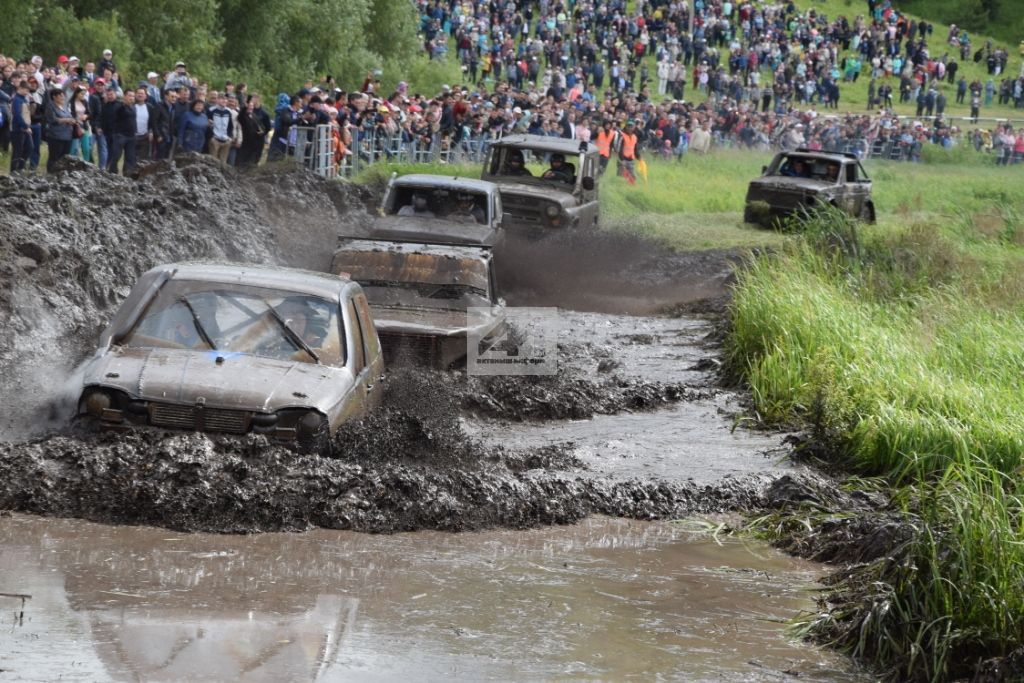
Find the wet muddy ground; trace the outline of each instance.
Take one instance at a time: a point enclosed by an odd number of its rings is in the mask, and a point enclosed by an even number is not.
[[[19,601],[0,597],[0,664],[5,680],[49,681],[57,671],[68,681],[297,680],[591,680],[782,681],[787,680],[860,681],[843,659],[788,639],[780,623],[801,610],[813,609],[812,590],[819,568],[759,545],[746,546],[732,539],[721,544],[680,524],[593,518],[571,527],[448,534],[429,532],[383,536],[321,530],[300,534],[241,536],[182,535],[145,527],[116,527],[16,515],[0,519],[0,577],[33,596],[22,609]]]
[[[188,666],[207,666],[213,678],[389,678],[426,672],[428,678],[621,678],[629,675],[691,680],[778,680],[795,675],[842,681],[846,664],[785,640],[778,621],[810,605],[807,587],[817,569],[784,559],[762,547],[720,546],[685,535],[678,525],[630,522],[770,508],[779,481],[814,487],[823,477],[786,459],[785,435],[747,429],[740,395],[719,386],[717,326],[704,317],[660,315],[657,310],[721,312],[735,253],[678,254],[634,237],[589,233],[583,242],[561,238],[546,246],[514,245],[521,268],[503,274],[509,304],[560,306],[559,371],[555,377],[469,378],[458,372],[395,371],[389,376],[383,410],[341,431],[324,454],[300,455],[264,440],[162,432],[96,433],[67,420],[76,389],[74,370],[136,276],[156,263],[192,258],[221,258],[322,269],[336,232],[358,230],[367,192],[288,173],[232,178],[204,159],[152,166],[139,182],[71,169],[57,180],[0,179],[0,315],[8,316],[11,333],[0,339],[0,510],[141,527],[129,528],[20,516],[0,518],[0,592],[35,592],[28,614],[36,628],[2,635],[19,656],[0,660],[0,667],[31,681],[67,677],[175,680],[188,676]],[[66,661],[48,658],[47,633],[59,642],[75,641]],[[215,537],[180,532],[247,533],[306,530],[302,535]],[[249,634],[243,651],[227,643],[239,628]],[[348,531],[420,533],[368,538]]]

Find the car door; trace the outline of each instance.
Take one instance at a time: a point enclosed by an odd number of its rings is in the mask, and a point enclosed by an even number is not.
[[[346,366],[352,373],[354,379],[352,388],[345,397],[341,412],[340,421],[344,422],[356,418],[365,413],[367,406],[367,393],[365,383],[366,365],[364,348],[357,310],[352,297],[348,295],[343,301],[344,317],[348,343],[348,361]]]
[[[364,368],[358,379],[363,386],[365,392],[367,408],[376,407],[381,403],[382,387],[379,386],[384,375],[384,359],[379,339],[365,295],[359,293],[353,299],[360,331],[362,346],[362,353],[364,360]]]
[[[838,185],[836,189],[837,197],[837,205],[849,214],[855,215],[857,209],[855,192],[854,191],[855,185],[848,182],[848,175],[851,164],[844,164],[840,171],[837,180]]]
[[[585,154],[581,156],[581,170],[579,179],[582,202],[579,218],[579,226],[584,227],[597,227],[599,219],[599,201],[597,184],[597,169],[596,156]],[[583,186],[585,178],[590,178],[594,184],[592,188],[588,190]]]

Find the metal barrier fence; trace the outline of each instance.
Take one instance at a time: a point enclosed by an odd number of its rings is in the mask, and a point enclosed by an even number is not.
[[[332,178],[338,176],[351,177],[367,167],[380,162],[401,163],[482,164],[487,154],[489,146],[496,138],[489,133],[467,136],[455,141],[437,134],[429,138],[413,137],[406,135],[382,135],[372,131],[357,131],[347,152],[338,165],[334,160],[335,145],[330,126],[319,125],[315,127],[301,127],[297,129],[294,157],[295,162],[324,177]],[[908,144],[895,140],[859,138],[826,143],[821,151],[851,153],[862,159],[879,159],[897,161],[920,161],[922,148],[933,143],[912,142]],[[713,137],[713,146],[720,148],[739,148],[738,139],[717,137]],[[997,148],[996,152],[1001,163],[1019,163],[1019,156]],[[679,150],[661,150],[647,149],[649,154],[679,155]],[[777,141],[759,148],[765,151],[777,151],[780,147]],[[971,143],[965,138],[958,143],[963,145]]]

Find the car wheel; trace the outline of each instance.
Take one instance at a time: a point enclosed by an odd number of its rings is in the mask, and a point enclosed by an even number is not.
[[[864,202],[861,206],[860,210],[858,214],[858,219],[866,223],[873,224],[876,222],[876,217],[874,207],[870,202]]]
[[[758,222],[752,210],[749,205],[745,206],[743,216],[743,222],[750,224],[756,223]]]
[[[330,444],[330,431],[328,422],[326,417],[316,412],[312,411],[299,420],[296,432],[296,442],[299,452],[306,454],[326,454]]]

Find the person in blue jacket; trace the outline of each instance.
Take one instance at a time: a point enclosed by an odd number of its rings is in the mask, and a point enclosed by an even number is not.
[[[178,152],[194,152],[201,153],[206,141],[206,134],[210,121],[204,111],[204,101],[196,99],[192,102],[188,111],[180,120],[178,130]]]

